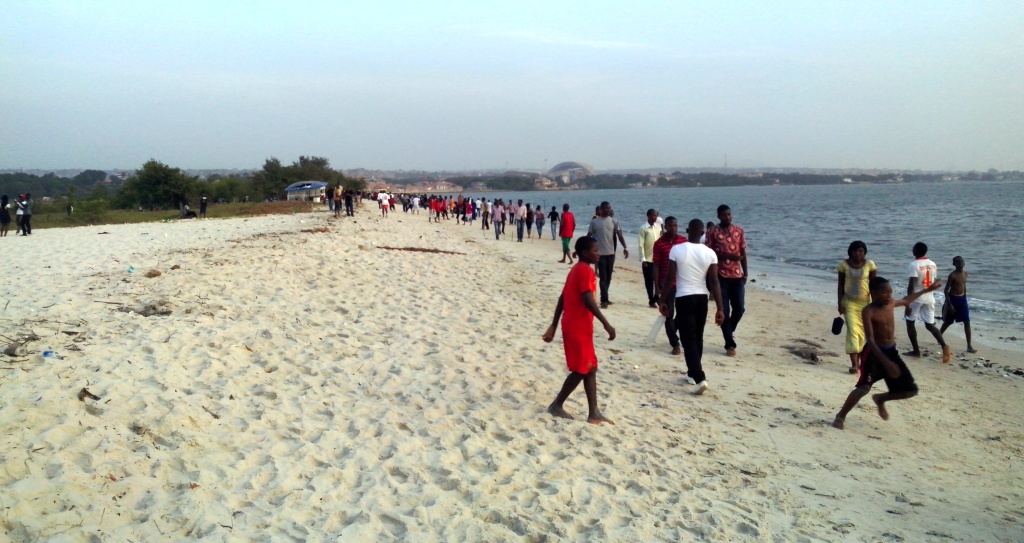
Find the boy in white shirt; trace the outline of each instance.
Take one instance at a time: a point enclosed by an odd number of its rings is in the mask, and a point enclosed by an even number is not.
[[[930,333],[935,337],[942,349],[942,363],[949,363],[952,355],[951,348],[946,344],[940,331],[935,325],[935,301],[932,292],[926,292],[906,307],[905,316],[908,338],[913,349],[903,355],[920,358],[921,354],[919,347],[915,322],[920,319]],[[928,248],[926,244],[919,242],[912,247],[915,260],[908,265],[907,272],[909,279],[907,291],[907,296],[925,290],[938,280],[937,265],[926,256]]]
[[[707,318],[709,293],[716,303],[715,324],[721,326],[724,316],[718,278],[717,254],[705,245],[688,241],[673,247],[669,253],[668,271],[662,281],[659,309],[663,315],[668,316],[668,303],[675,303],[676,311],[675,322],[687,367],[687,375],[697,383],[696,395],[701,395],[709,388],[701,365],[704,329]],[[689,222],[687,230],[687,240],[699,240],[705,231],[703,220],[694,219]],[[668,293],[672,291],[670,277],[675,277],[675,300],[668,300]]]

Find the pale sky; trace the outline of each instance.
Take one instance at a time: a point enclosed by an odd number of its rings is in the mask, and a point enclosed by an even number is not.
[[[726,155],[730,167],[782,167],[948,169],[1024,169],[1024,1],[982,1],[738,2],[684,1],[301,1],[64,1],[6,0],[0,14],[0,168],[137,168],[150,157],[181,168],[258,168],[271,155],[290,163],[300,155],[327,156],[335,168],[416,169],[540,168],[568,160],[586,162],[600,169],[721,166]]]

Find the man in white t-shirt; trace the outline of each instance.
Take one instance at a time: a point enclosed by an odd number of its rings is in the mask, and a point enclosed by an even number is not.
[[[951,348],[946,344],[940,331],[935,325],[935,302],[933,293],[929,292],[920,296],[905,309],[905,315],[908,337],[912,347],[911,351],[902,353],[906,356],[921,357],[916,331],[915,322],[921,320],[927,329],[935,337],[942,349],[942,363],[949,363],[952,355]],[[907,296],[926,289],[939,279],[936,264],[926,256],[928,248],[926,244],[919,242],[912,247],[915,260],[908,265],[907,272],[909,279]]]
[[[687,367],[687,375],[697,383],[696,395],[701,395],[709,388],[701,365],[704,329],[707,318],[709,293],[716,303],[715,324],[720,326],[725,319],[718,278],[718,260],[716,252],[704,245],[688,241],[672,247],[669,253],[668,272],[662,280],[662,297],[659,304],[659,309],[663,315],[668,315],[668,303],[675,303],[676,313],[675,322]],[[703,220],[693,219],[688,223],[687,240],[699,240],[705,231]],[[669,277],[675,277],[675,300],[667,300],[668,293],[673,291]]]

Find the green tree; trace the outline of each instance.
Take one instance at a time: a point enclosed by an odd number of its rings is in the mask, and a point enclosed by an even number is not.
[[[174,168],[152,159],[147,162],[129,178],[121,190],[121,194],[128,197],[132,202],[151,210],[173,208],[178,208],[194,197],[198,191],[198,178],[188,175],[178,168]]]
[[[98,170],[85,170],[72,178],[72,182],[79,187],[88,187],[106,179],[107,175],[106,172]]]

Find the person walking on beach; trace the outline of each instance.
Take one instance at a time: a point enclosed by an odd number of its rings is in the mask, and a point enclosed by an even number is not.
[[[0,197],[0,237],[6,237],[8,233],[9,227],[11,220],[9,200],[8,196],[5,194]]]
[[[26,193],[22,202],[22,207],[23,213],[21,225],[22,231],[24,236],[31,235],[31,220],[33,212],[33,201],[30,193]]]
[[[968,353],[977,353],[972,344],[969,308],[967,298],[967,288],[968,274],[964,271],[965,261],[961,256],[957,256],[952,260],[955,270],[949,274],[944,292],[945,298],[942,317],[943,323],[940,329],[940,333],[944,333],[954,322],[963,323]]]
[[[668,300],[674,302],[675,298],[676,277],[669,273],[669,255],[672,248],[686,242],[687,238],[678,234],[678,223],[675,217],[670,216],[664,220],[664,233],[652,246],[652,265],[654,276],[655,295],[657,300],[662,299],[663,284],[667,285],[668,292],[663,296]],[[674,318],[675,310],[675,303],[668,303],[665,318],[665,331],[672,349],[671,354],[678,355],[682,353]]]
[[[22,235],[22,226],[24,215],[24,195],[19,195],[15,201],[15,207],[16,235]]]
[[[657,308],[657,298],[655,294],[655,277],[653,259],[653,245],[662,235],[662,224],[659,220],[659,213],[653,208],[647,210],[646,216],[647,220],[642,226],[638,238],[638,246],[643,275],[649,306],[653,308]]]
[[[555,240],[558,234],[559,214],[557,211],[555,206],[552,206],[551,210],[548,216],[552,238],[552,240]]]
[[[745,311],[745,285],[747,281],[748,271],[745,236],[742,228],[732,223],[732,214],[729,206],[722,204],[717,209],[719,224],[706,232],[706,245],[716,252],[719,264],[718,268],[725,319],[721,327],[725,343],[725,348],[727,356],[736,356],[737,345],[734,337],[735,331]]]
[[[526,205],[526,213],[525,218],[527,237],[528,239],[532,239],[532,228],[535,218],[535,214],[530,203],[526,204]]]
[[[536,204],[534,212],[534,222],[538,236],[538,240],[542,239],[543,237],[545,220],[546,216],[540,204]]]
[[[865,341],[862,314],[863,309],[871,300],[868,288],[869,280],[876,276],[877,268],[873,261],[866,259],[867,249],[865,242],[857,240],[850,244],[848,250],[848,258],[841,261],[837,267],[838,279],[837,293],[839,314],[845,317],[847,330],[845,348],[851,362],[850,373],[857,373],[859,364],[860,354],[864,350]]]
[[[934,296],[928,291],[911,304],[906,305],[905,316],[908,338],[913,350],[903,353],[907,356],[918,358],[922,356],[919,346],[915,322],[920,319],[927,329],[938,342],[942,350],[942,363],[949,363],[952,356],[951,348],[946,344],[940,331],[935,325],[935,303]],[[912,250],[915,260],[908,265],[907,272],[909,279],[907,290],[908,296],[916,292],[925,291],[931,284],[937,280],[937,265],[926,256],[928,248],[924,242],[919,242],[914,245]]]
[[[500,241],[500,236],[502,233],[502,225],[504,214],[503,200],[498,199],[491,206],[491,218],[496,241]]]
[[[200,215],[199,213],[200,218],[206,218],[208,203],[208,197],[206,194],[202,194],[200,201]]]
[[[722,327],[725,317],[723,310],[723,302],[719,285],[718,261],[716,253],[705,245],[688,241],[672,247],[668,255],[669,265],[662,286],[662,295],[658,309],[667,319],[669,315],[668,304],[675,303],[675,322],[687,368],[687,376],[698,385],[692,394],[701,395],[709,388],[702,366],[703,340],[704,330],[707,319],[709,294],[716,302],[715,324]],[[687,240],[699,240],[704,231],[704,222],[700,219],[693,219],[688,223]],[[673,291],[671,281],[675,277],[675,287]],[[670,292],[674,292],[674,300],[669,299]]]
[[[482,217],[481,215],[482,223],[481,229],[490,229],[490,225],[492,213],[493,203],[488,203],[485,197],[482,201]]]
[[[346,214],[348,216],[354,217],[354,201],[353,203],[354,196],[352,190],[348,190],[344,192],[344,199]]]
[[[871,301],[864,309],[863,316],[866,345],[860,366],[860,377],[854,389],[849,395],[832,424],[836,429],[844,429],[846,416],[871,389],[872,385],[879,380],[885,380],[888,389],[888,393],[876,394],[872,397],[883,420],[888,420],[889,416],[884,404],[888,401],[908,399],[917,395],[918,388],[908,367],[900,357],[895,341],[894,309],[901,306],[908,307],[922,296],[927,296],[941,285],[940,281],[933,282],[926,288],[917,291],[899,300],[892,301],[892,288],[888,280],[876,276],[869,281]]]
[[[575,221],[574,214],[570,212],[570,206],[566,203],[563,208],[559,230],[559,235],[561,240],[563,256],[559,263],[565,263],[568,258],[568,264],[573,266],[573,259],[570,250],[570,245],[575,229]]]
[[[523,205],[523,201],[519,198],[516,208],[516,217],[517,241],[522,243],[523,239],[524,231],[526,224],[526,219],[528,212],[527,207]]]
[[[606,308],[613,303],[609,300],[609,291],[613,272],[616,249],[616,240],[623,244],[623,257],[628,259],[629,253],[619,223],[611,215],[612,209],[610,203],[606,201],[601,203],[598,209],[600,216],[592,220],[588,230],[588,235],[593,237],[598,241],[600,256],[598,263],[598,273],[600,280],[600,288],[601,308]]]
[[[598,361],[594,345],[594,329],[593,322],[595,317],[601,322],[611,342],[617,334],[597,306],[594,297],[596,279],[591,265],[599,259],[599,252],[596,241],[588,236],[577,240],[575,249],[580,260],[570,271],[556,305],[553,320],[541,339],[548,343],[552,342],[560,320],[562,325],[563,348],[568,369],[571,373],[566,378],[561,389],[547,410],[553,416],[568,419],[574,418],[564,409],[564,403],[572,392],[583,382],[588,404],[588,423],[594,424],[607,423],[614,424],[611,420],[603,416],[598,407],[597,381]]]

